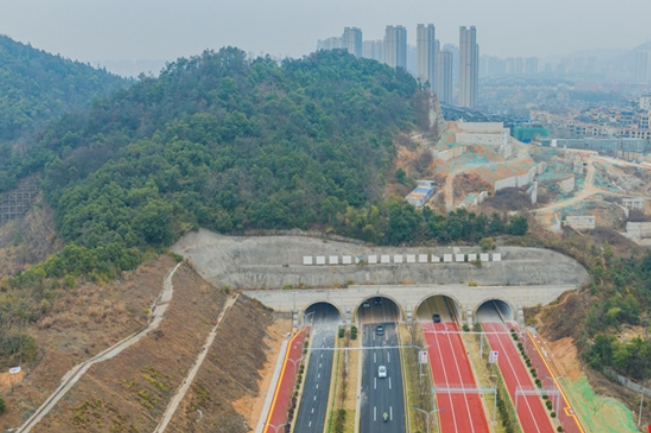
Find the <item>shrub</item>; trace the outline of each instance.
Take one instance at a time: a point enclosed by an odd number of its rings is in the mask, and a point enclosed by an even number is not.
[[[341,338],[343,338],[345,334],[345,328],[343,327],[339,327],[338,333],[338,337]]]
[[[462,330],[465,332],[469,332],[470,330],[469,326],[466,324],[465,323],[462,327]]]

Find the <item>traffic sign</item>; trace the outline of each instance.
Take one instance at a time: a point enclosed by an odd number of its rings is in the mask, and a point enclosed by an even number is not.
[[[419,363],[422,364],[427,364],[428,362],[428,352],[425,350],[421,350],[423,351],[419,351]]]
[[[497,363],[498,357],[498,351],[493,350],[493,351],[490,352],[489,357],[489,363]]]

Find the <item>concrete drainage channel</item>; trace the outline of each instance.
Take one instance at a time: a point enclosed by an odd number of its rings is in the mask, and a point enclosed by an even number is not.
[[[165,280],[163,289],[154,304],[148,326],[144,329],[133,334],[88,360],[74,367],[63,376],[61,384],[32,415],[23,425],[16,430],[17,433],[27,433],[44,418],[78,381],[88,370],[94,364],[112,359],[126,349],[139,341],[148,334],[158,328],[173,296],[173,291],[172,278],[176,271],[183,262],[179,263],[170,271]]]

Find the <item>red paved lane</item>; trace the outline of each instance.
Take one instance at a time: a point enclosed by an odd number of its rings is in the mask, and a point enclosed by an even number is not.
[[[290,362],[289,360],[297,361],[301,358],[306,331],[302,330],[291,339],[287,347],[284,364],[282,368],[268,416],[263,432],[268,433],[284,432],[284,429],[276,428],[287,423],[287,416],[290,406],[299,366],[298,362]]]
[[[535,390],[536,388],[518,351],[513,342],[512,338],[506,325],[499,323],[483,323],[483,327],[492,350],[499,351],[498,364],[510,396],[515,405],[516,400],[515,389]],[[555,433],[546,409],[543,405],[542,400],[538,395],[517,395],[517,414],[523,429],[524,433]]]
[[[538,375],[542,380],[543,388],[550,389],[560,392],[561,399],[550,396],[553,402],[560,423],[564,428],[565,433],[585,433],[580,421],[566,395],[556,378],[551,367],[538,344],[532,333],[528,331],[524,342],[524,346],[525,350],[532,362],[534,368],[536,368]],[[547,378],[551,378],[553,383],[551,384]]]
[[[422,325],[428,350],[433,379],[436,388],[463,388],[476,389],[477,385],[457,325],[453,323],[427,323]],[[442,433],[484,433],[489,432],[489,428],[481,397],[478,393],[459,393],[437,392],[436,397],[439,410],[439,417]]]

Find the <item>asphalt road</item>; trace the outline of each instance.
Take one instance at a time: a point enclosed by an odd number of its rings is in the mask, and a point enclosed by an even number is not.
[[[367,314],[362,329],[363,347],[368,349],[363,350],[362,385],[361,394],[360,433],[406,433],[406,424],[401,364],[399,351],[396,325],[394,321],[385,321],[377,322]],[[381,310],[374,316],[378,318],[396,314],[394,312],[386,313],[379,305],[373,305],[369,310]],[[381,364],[387,367],[387,378],[378,378],[378,368]],[[379,336],[376,331],[378,325],[383,325],[385,335]],[[389,421],[383,422],[383,415],[385,411],[389,416]]]
[[[336,333],[338,328],[339,317],[327,311],[317,310],[312,318],[313,322],[310,342],[309,361],[307,371],[304,376],[305,384],[295,420],[294,432],[309,433],[323,433],[325,424],[333,365],[333,359],[337,356],[334,350],[318,350],[322,349],[334,349]]]

